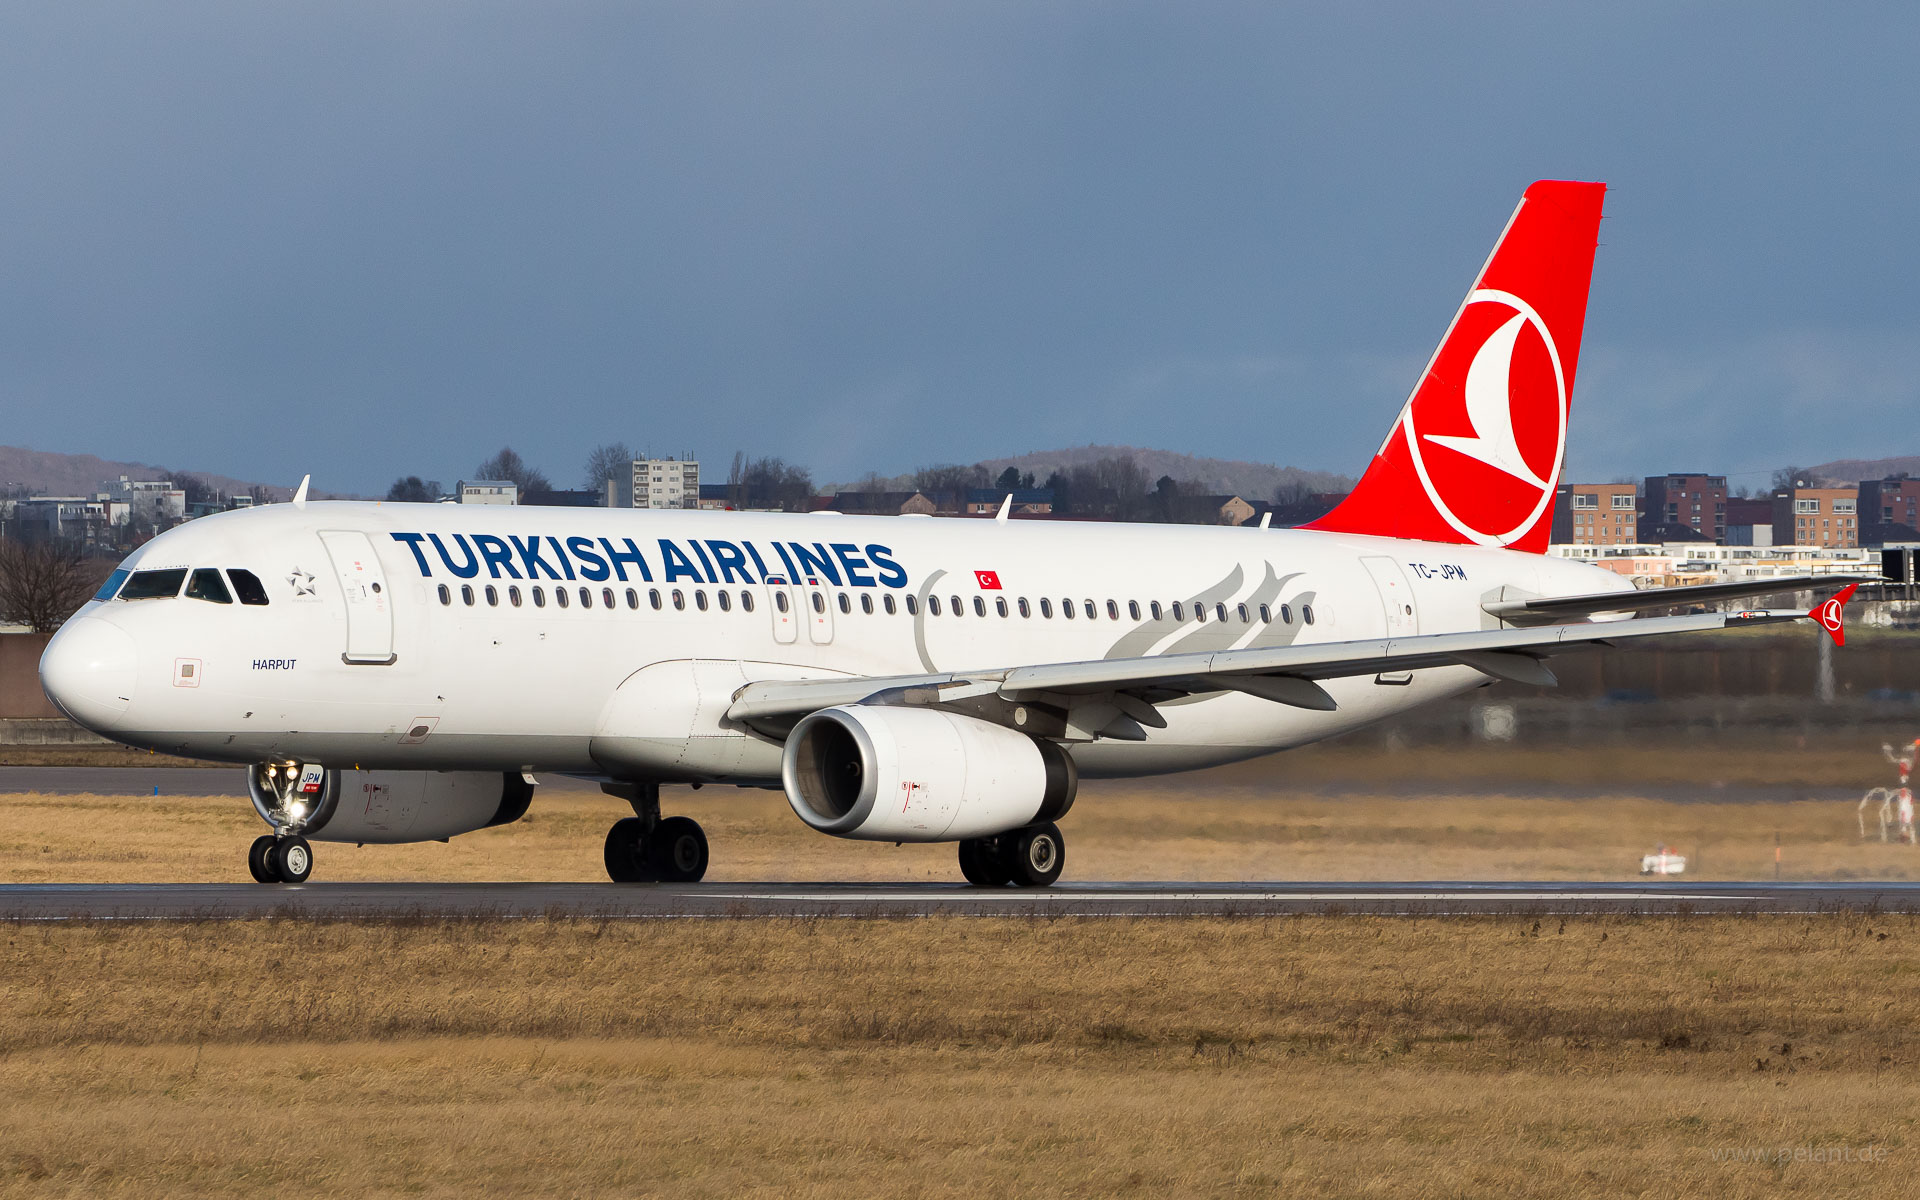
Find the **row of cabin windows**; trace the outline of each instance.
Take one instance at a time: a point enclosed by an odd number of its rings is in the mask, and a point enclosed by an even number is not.
[[[1193,620],[1252,624],[1256,615],[1261,623],[1294,624],[1295,616],[1292,605],[1271,606],[1193,602],[1190,607]],[[551,588],[552,603],[565,610],[576,601],[584,610],[595,607],[617,609],[623,596],[626,609],[639,610],[642,601],[638,589],[591,588],[583,586],[572,592],[563,587]],[[498,607],[504,597],[501,589],[491,584],[479,589],[465,583],[457,589],[462,605]],[[645,595],[650,609],[685,611],[689,605],[686,591],[649,589]],[[1060,599],[1059,615],[1065,619],[1099,620],[1103,606],[1094,600]],[[548,590],[540,585],[531,586],[524,597],[520,586],[510,585],[503,590],[507,605],[521,608],[529,599],[535,609],[548,606]],[[951,595],[943,608],[942,598],[932,594],[925,599],[928,616],[964,616],[969,606],[963,596]],[[1189,605],[1177,600],[1164,608],[1159,601],[1149,601],[1144,610],[1151,620],[1187,621]],[[1036,607],[1026,598],[995,597],[992,609],[1003,619],[1017,611],[1021,618],[1032,618]],[[878,608],[891,616],[901,611],[916,616],[920,610],[917,596],[882,594]],[[733,611],[735,593],[717,589],[712,600],[721,612]],[[826,614],[829,602],[825,592],[811,591],[807,602],[816,614]],[[709,595],[704,589],[693,589],[692,602],[696,611],[710,611]],[[839,592],[834,603],[842,614],[852,614],[855,603],[848,593]],[[862,613],[871,615],[877,611],[873,593],[861,593],[857,602]],[[1044,597],[1037,601],[1038,614],[1045,620],[1055,617],[1054,600]],[[738,609],[750,613],[756,608],[752,591],[738,591]],[[1124,605],[1129,619],[1137,623],[1144,618],[1141,602],[1130,600]],[[973,615],[984,618],[990,612],[985,596],[971,597]],[[1111,620],[1121,620],[1121,603],[1110,599],[1104,602],[1104,615]],[[452,606],[456,592],[447,584],[438,585],[438,596],[442,606]],[[773,592],[774,607],[783,614],[791,610],[787,591]],[[1316,622],[1311,604],[1300,605],[1299,618],[1307,626]]]

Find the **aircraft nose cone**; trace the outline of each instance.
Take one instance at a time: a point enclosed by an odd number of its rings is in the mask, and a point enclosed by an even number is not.
[[[133,639],[120,628],[96,617],[83,617],[64,626],[52,639],[41,657],[39,671],[43,689],[52,701],[78,723],[97,732],[112,728],[123,716],[133,698],[137,661]]]

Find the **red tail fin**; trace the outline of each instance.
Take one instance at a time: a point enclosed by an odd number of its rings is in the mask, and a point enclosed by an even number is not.
[[[1351,495],[1327,516],[1307,526],[1313,529],[1545,551],[1561,466],[1605,184],[1542,180],[1530,185],[1385,442]]]

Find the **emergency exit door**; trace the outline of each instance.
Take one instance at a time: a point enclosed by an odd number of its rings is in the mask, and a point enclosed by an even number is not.
[[[346,644],[342,660],[357,664],[386,665],[395,662],[391,593],[370,539],[360,531],[321,531],[320,536],[344,595],[346,618]]]
[[[1413,636],[1418,634],[1419,628],[1417,608],[1411,587],[1404,571],[1393,559],[1382,556],[1371,556],[1360,559],[1373,580],[1379,594],[1385,618],[1385,634],[1389,637]]]

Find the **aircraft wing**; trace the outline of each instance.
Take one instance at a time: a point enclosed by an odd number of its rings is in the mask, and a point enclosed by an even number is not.
[[[1760,597],[1799,591],[1823,590],[1878,578],[1874,576],[1837,575],[1801,576],[1591,594],[1578,596],[1496,601],[1482,606],[1488,614],[1512,624],[1536,624],[1604,613],[1642,611],[1746,597]]]
[[[937,704],[984,712],[996,705],[1035,705],[1066,714],[1064,736],[1145,737],[1139,726],[1165,727],[1153,703],[1185,695],[1233,690],[1301,708],[1331,711],[1338,705],[1317,681],[1450,665],[1467,665],[1491,677],[1548,687],[1557,682],[1543,660],[1558,653],[1639,639],[1805,619],[1816,614],[1762,610],[1373,639],[1292,646],[1032,665],[992,670],[903,676],[756,682],[737,691],[726,716],[779,737],[800,717],[822,708],[851,703]],[[1071,714],[1085,708],[1082,720]]]

